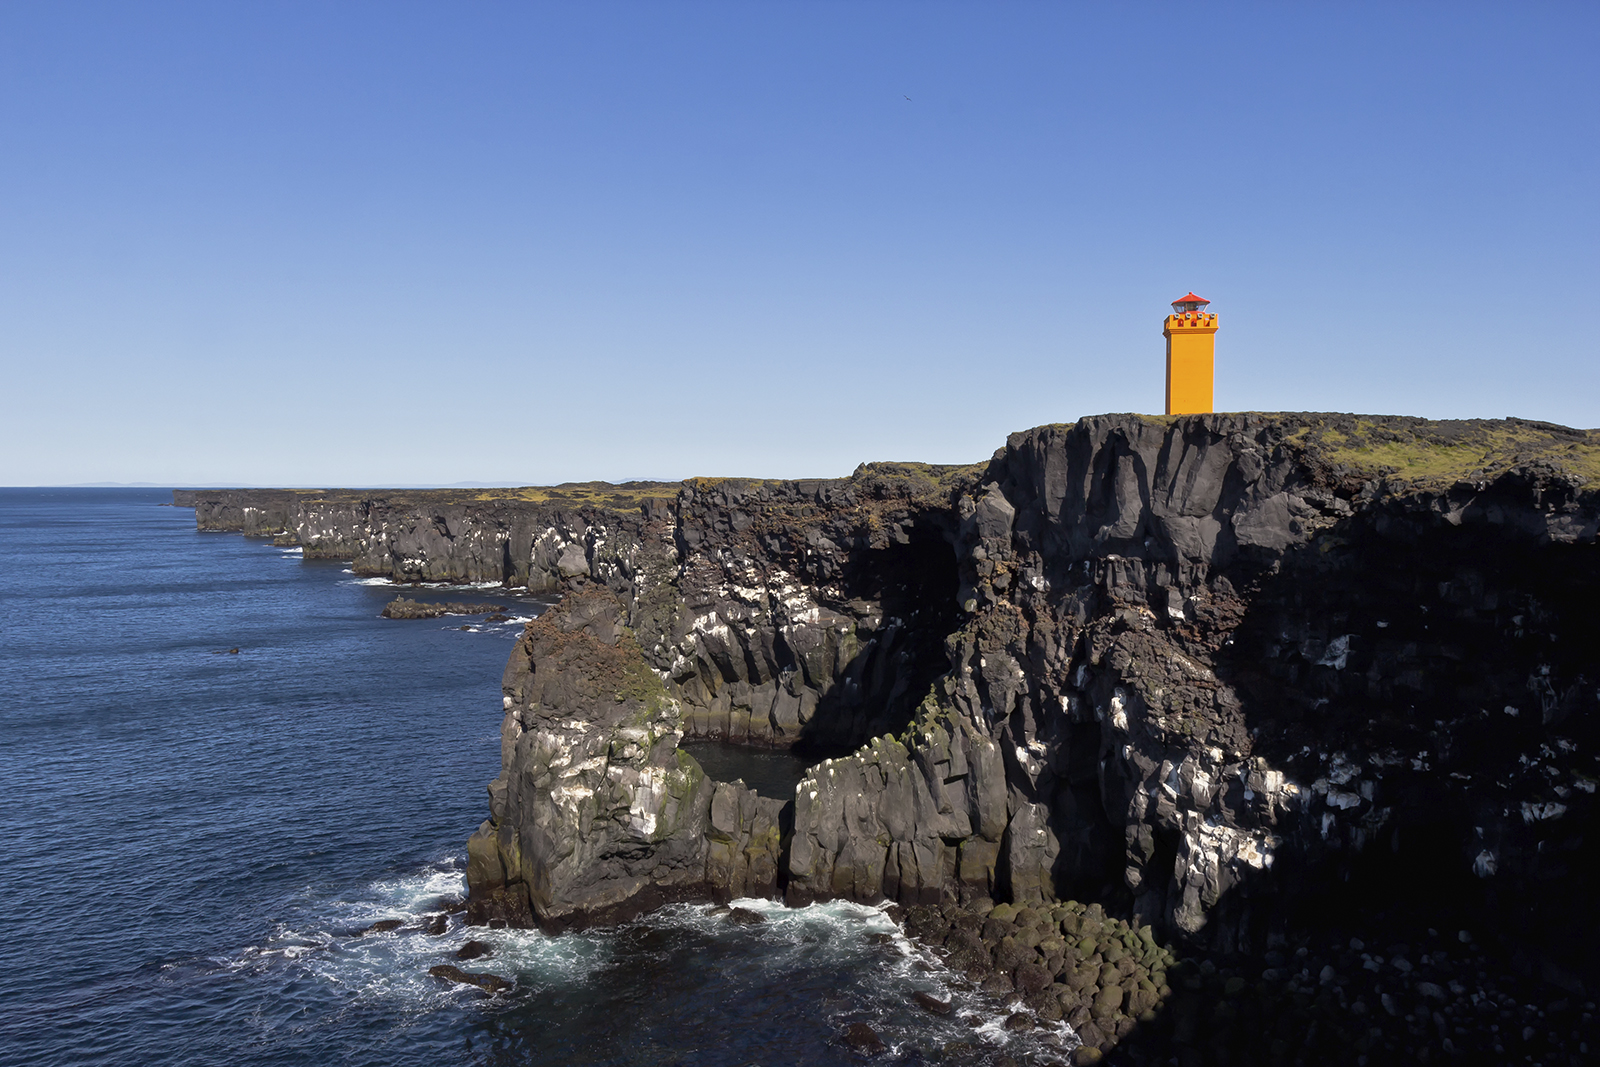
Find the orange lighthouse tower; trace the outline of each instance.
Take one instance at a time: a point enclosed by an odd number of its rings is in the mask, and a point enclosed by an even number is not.
[[[1210,413],[1213,409],[1214,337],[1218,327],[1217,314],[1204,311],[1210,302],[1197,296],[1192,291],[1172,303],[1173,313],[1164,320],[1164,336],[1167,340],[1166,392],[1166,414]]]

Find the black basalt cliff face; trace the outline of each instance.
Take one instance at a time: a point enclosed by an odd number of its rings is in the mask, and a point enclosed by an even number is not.
[[[1477,916],[1548,977],[1568,986],[1590,986],[1600,937],[1584,879],[1594,860],[1600,678],[1600,434],[1519,421],[1446,423],[1337,415],[1217,415],[1176,417],[1102,416],[1015,434],[984,468],[867,464],[848,479],[819,482],[688,481],[668,500],[549,513],[493,526],[504,544],[504,580],[566,589],[562,603],[529,625],[505,671],[502,771],[490,786],[490,817],[469,842],[470,910],[477,921],[558,926],[619,918],[667,900],[770,894],[798,903],[837,897],[905,902],[1090,900],[1211,951],[1258,951],[1287,929],[1376,896]],[[677,744],[691,735],[802,748],[818,759],[790,801],[709,779]],[[312,509],[293,525],[325,539],[323,517]],[[407,549],[387,548],[388,574],[406,574]]]
[[[1162,420],[1112,415],[1015,435],[984,471],[929,478],[866,467],[848,482],[690,488],[638,530],[632,580],[594,581],[573,596],[603,602],[660,688],[641,738],[588,723],[589,703],[530,689],[531,680],[567,669],[540,652],[540,620],[515,652],[507,676],[504,772],[492,787],[491,819],[473,839],[472,896],[479,915],[566,923],[643,906],[663,894],[780,893],[794,903],[823,899],[1095,899],[1216,950],[1260,948],[1277,931],[1352,895],[1411,892],[1489,915],[1551,967],[1577,972],[1596,946],[1580,874],[1593,848],[1599,499],[1578,473],[1541,457],[1594,442],[1588,434],[1526,424],[1444,424],[1331,416],[1214,415]],[[736,785],[696,784],[675,740],[705,733],[753,743],[811,744],[826,758],[777,811]],[[1364,466],[1410,451],[1411,465],[1477,454],[1486,464],[1466,477],[1399,479]],[[1536,453],[1493,465],[1494,435],[1514,431],[1540,439]],[[1551,908],[1568,917],[1557,940],[1542,935]],[[575,840],[587,851],[582,861],[545,859]]]
[[[994,741],[1005,765],[1008,821],[987,890],[1023,900],[1058,893],[1109,901],[1215,950],[1260,949],[1283,927],[1327,914],[1355,898],[1398,895],[1483,915],[1550,965],[1580,969],[1598,948],[1579,873],[1592,853],[1600,628],[1590,606],[1600,589],[1600,496],[1569,468],[1514,453],[1503,468],[1408,482],[1361,471],[1347,462],[1377,452],[1424,462],[1452,449],[1487,458],[1496,424],[1217,415],[1168,421],[1104,417],[1013,436],[969,503],[961,551],[966,617],[951,641],[952,665],[925,717]],[[1549,428],[1545,456],[1565,446],[1592,447],[1594,436]],[[1549,915],[1566,916],[1552,938]]]
[[[678,491],[678,483],[631,483],[623,487],[588,484],[533,490],[181,490],[174,492],[174,504],[196,508],[198,529],[274,538],[278,544],[302,546],[305,558],[350,561],[355,574],[404,582],[501,583],[543,593],[558,590],[565,579],[618,567],[627,546],[605,547],[589,531],[597,519],[633,528],[638,510],[666,505]]]

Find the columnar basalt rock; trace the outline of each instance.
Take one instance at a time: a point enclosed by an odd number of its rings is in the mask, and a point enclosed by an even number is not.
[[[735,784],[711,782],[691,756],[679,749],[681,708],[644,659],[624,620],[623,605],[604,586],[584,585],[528,626],[504,674],[503,774],[490,785],[491,816],[469,843],[470,917],[475,921],[558,926],[618,917],[670,900],[735,893],[771,893],[777,880],[779,803]]]
[[[653,652],[687,707],[686,728],[691,734],[759,745],[802,745],[819,752],[846,751],[870,738],[903,726],[933,679],[945,669],[941,642],[955,615],[952,555],[948,540],[948,488],[936,478],[971,476],[967,471],[928,474],[896,465],[872,465],[847,481],[774,483],[726,482],[686,486],[676,509],[677,572],[668,578],[678,615]]]
[[[536,508],[516,521],[413,502],[405,515],[307,510],[294,523],[308,551],[377,551],[365,566],[398,576],[488,572],[404,562],[495,554],[507,579],[569,591],[563,605],[530,627],[507,672],[506,744],[488,826],[473,839],[474,914],[514,922],[584,922],[677,895],[783,894],[796,903],[836,896],[908,902],[1087,899],[1213,949],[1261,948],[1305,906],[1409,872],[1533,944],[1541,908],[1572,916],[1563,938],[1533,946],[1551,974],[1600,949],[1576,873],[1594,846],[1600,576],[1600,434],[1518,421],[1449,423],[1336,415],[1243,415],[1101,416],[1013,435],[985,468],[943,470],[881,463],[831,482],[694,481],[631,508]],[[701,779],[675,740],[689,735],[810,748],[822,761],[782,807]],[[653,683],[621,701],[612,675]]]
[[[1322,441],[1363,431],[1354,417],[1214,416],[1166,422],[1107,417],[1014,436],[964,508],[963,595],[970,614],[951,641],[954,671],[941,683],[938,706],[987,728],[1006,758],[1011,850],[1045,830],[1033,869],[1055,857],[1041,889],[1106,900],[1218,949],[1260,947],[1275,927],[1364,869],[1410,873],[1438,894],[1525,917],[1517,937],[1538,937],[1537,911],[1572,897],[1595,771],[1594,615],[1586,606],[1600,590],[1596,494],[1572,470],[1525,459],[1428,489],[1352,468]],[[1425,459],[1476,429],[1393,419],[1364,431],[1408,441]],[[1555,446],[1592,447],[1593,436],[1547,427]],[[1023,900],[1033,885],[1004,887]]]
[[[1014,435],[963,508],[963,619],[935,705],[992,736],[1005,757],[1010,819],[1005,854],[1030,857],[999,865],[1007,895],[1066,893],[1111,901],[1215,947],[1244,947],[1283,917],[1285,900],[1305,899],[1375,851],[1449,863],[1437,880],[1514,861],[1499,895],[1536,899],[1557,866],[1539,856],[1563,832],[1539,816],[1587,793],[1593,762],[1594,666],[1579,650],[1595,633],[1584,604],[1597,588],[1596,495],[1569,472],[1523,464],[1428,491],[1345,467],[1317,443],[1358,424],[1352,417],[1213,416],[1164,421],[1106,417]],[[1394,419],[1388,433],[1428,434],[1430,425]],[[1049,865],[1053,877],[1016,883],[1018,872]],[[1557,441],[1590,442],[1582,433],[1553,430]],[[1422,437],[1422,452],[1448,444]]]
[[[491,785],[491,819],[472,840],[469,876],[476,919],[561,926],[627,914],[669,899],[779,894],[787,868],[784,829],[792,822],[794,806],[758,796],[738,783],[711,783],[677,743],[686,734],[748,743],[849,747],[911,718],[912,699],[943,666],[941,625],[921,634],[892,614],[897,609],[916,619],[926,577],[913,566],[931,545],[944,555],[949,585],[929,614],[953,614],[953,554],[937,528],[916,529],[914,500],[929,498],[933,481],[870,472],[849,482],[689,484],[673,513],[649,512],[631,530],[626,567],[571,576],[579,584],[557,607],[530,624],[505,676],[504,774]],[[840,891],[832,861],[819,896],[879,896],[882,871],[874,869]],[[647,726],[630,703],[606,696],[631,686],[649,688],[655,710]],[[935,864],[917,876],[909,859],[908,874],[936,900],[942,873]],[[1003,799],[997,799],[984,824],[995,837],[1003,823]],[[597,642],[609,651],[573,657]]]

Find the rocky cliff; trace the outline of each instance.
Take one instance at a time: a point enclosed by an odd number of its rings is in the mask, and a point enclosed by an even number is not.
[[[1591,984],[1598,937],[1581,872],[1593,865],[1600,623],[1600,434],[1533,423],[1246,414],[1175,417],[1102,416],[1014,435],[985,467],[863,466],[851,479],[811,482],[696,481],[620,501],[299,501],[281,523],[313,554],[344,554],[366,573],[519,583],[568,591],[561,604],[529,626],[506,667],[502,774],[490,785],[490,817],[470,842],[471,908],[478,921],[564,925],[619,917],[669,899],[771,893],[797,903],[832,897],[909,902],[1086,900],[1210,950],[1262,950],[1288,930],[1373,898],[1479,917],[1533,968],[1571,988]],[[677,743],[690,735],[802,748],[818,760],[792,800],[772,802],[735,783],[711,782]],[[244,509],[220,500],[203,525]]]
[[[1582,914],[1581,856],[1593,847],[1597,625],[1589,605],[1600,588],[1593,434],[1527,424],[1360,420],[1346,416],[1209,416],[1163,421],[1108,417],[1013,436],[969,502],[960,552],[967,617],[951,642],[952,667],[920,722],[962,727],[995,742],[1005,764],[1009,821],[988,890],[1024,900],[1057,892],[1114,901],[1182,936],[1222,949],[1261,947],[1285,926],[1340,906],[1342,897],[1415,893],[1426,902],[1468,906],[1577,967],[1597,949],[1592,920],[1566,926],[1557,945],[1540,916]],[[939,744],[937,731],[908,736],[913,750]]]
[[[645,744],[589,724],[590,704],[527,682],[567,668],[543,654],[536,625],[508,669],[505,761],[487,823],[474,838],[474,901],[530,899],[510,920],[574,921],[644,905],[672,886],[706,896],[766,889],[797,903],[823,898],[1094,900],[1210,949],[1259,949],[1288,927],[1347,898],[1412,892],[1489,916],[1549,973],[1575,983],[1596,945],[1593,921],[1567,921],[1554,938],[1540,916],[1585,914],[1580,873],[1594,841],[1597,550],[1596,435],[1530,423],[1448,423],[1335,416],[1214,415],[1169,419],[1109,416],[1017,434],[981,471],[866,467],[848,481],[690,486],[626,534],[628,567],[591,575],[579,596],[607,604],[627,636],[624,657],[662,682]],[[660,786],[682,767],[670,741],[695,734],[811,747],[822,758],[791,802],[772,814],[733,790],[714,826],[712,784]],[[610,887],[594,900],[547,890],[553,870],[527,842],[575,836],[597,850],[585,872]]]
[[[591,483],[513,490],[176,490],[174,504],[196,509],[198,529],[274,538],[278,544],[303,546],[305,558],[348,560],[356,574],[410,582],[497,583],[542,592],[557,590],[565,578],[615,566],[617,557],[589,533],[599,515],[612,526],[635,527],[640,509],[665,504],[679,491],[677,483],[637,482],[619,486]]]

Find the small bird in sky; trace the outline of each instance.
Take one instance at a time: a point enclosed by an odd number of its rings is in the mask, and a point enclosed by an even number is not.
[[[911,101],[911,99],[908,95],[904,97],[907,101]]]

